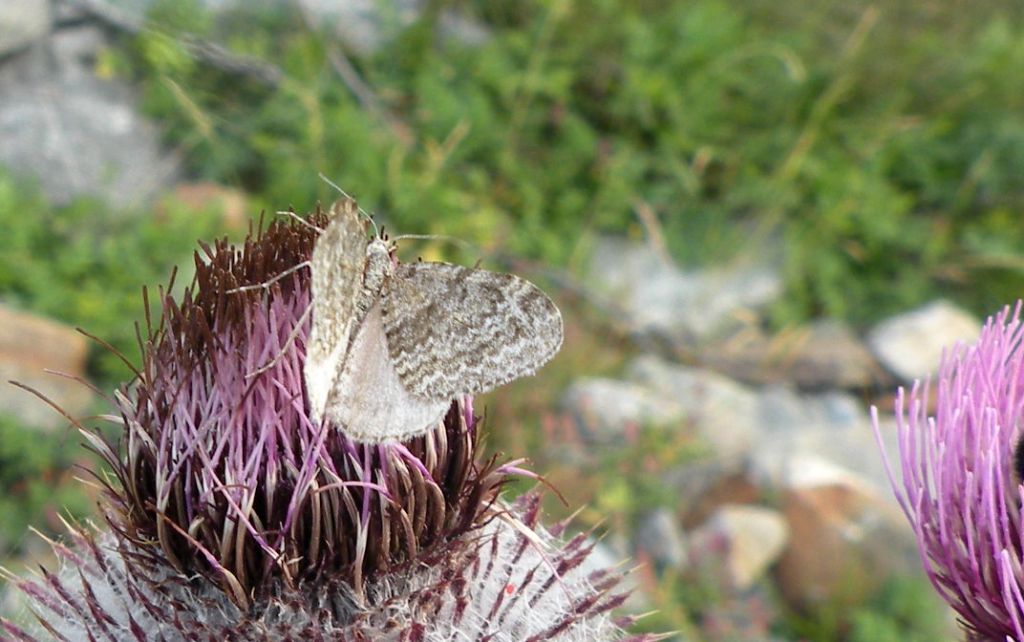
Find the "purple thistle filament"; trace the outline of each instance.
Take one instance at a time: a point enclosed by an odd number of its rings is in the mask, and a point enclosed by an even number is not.
[[[1012,311],[1008,307],[987,322],[975,346],[958,346],[944,354],[936,383],[933,414],[929,415],[931,384],[916,382],[908,396],[901,388],[896,399],[900,482],[883,448],[883,455],[897,499],[913,528],[926,573],[941,597],[955,610],[970,640],[1024,640],[1024,582],[1021,516],[1024,488],[1014,468],[1014,453],[1022,437],[1024,414],[1024,327],[1020,321],[1021,302]],[[873,409],[875,429],[881,445],[877,408]]]

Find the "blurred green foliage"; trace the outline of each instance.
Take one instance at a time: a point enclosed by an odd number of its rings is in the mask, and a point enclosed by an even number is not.
[[[922,578],[907,578],[892,581],[868,604],[853,614],[849,642],[930,642],[944,639],[949,630],[947,624],[951,615],[937,598],[930,583]]]
[[[0,415],[0,513],[5,517],[0,523],[0,551],[5,555],[20,548],[25,538],[30,536],[28,529],[32,526],[52,532],[60,531],[60,516],[82,517],[92,513],[93,503],[82,491],[81,483],[71,483],[71,466],[83,458],[83,452],[73,435],[55,435],[48,439],[40,439],[37,432],[28,430],[9,418]]]
[[[964,4],[828,2],[807,6],[756,0],[738,5],[720,0],[661,2],[535,0],[507,8],[488,2],[464,3],[493,29],[493,38],[481,47],[465,48],[436,36],[430,25],[416,24],[373,56],[352,60],[386,112],[403,124],[399,130],[355,99],[331,67],[331,46],[285,8],[268,17],[241,10],[213,22],[185,3],[163,3],[154,22],[163,27],[136,40],[111,64],[144,85],[148,110],[169,126],[169,138],[188,149],[195,173],[248,189],[266,206],[307,208],[315,199],[332,199],[330,189],[316,178],[319,170],[355,192],[367,209],[381,213],[404,231],[443,233],[577,268],[597,232],[641,233],[635,209],[652,208],[675,255],[688,262],[719,261],[783,242],[788,294],[773,312],[779,324],[825,315],[866,323],[940,295],[953,296],[983,313],[1019,296],[1024,228],[1024,88],[1008,70],[1024,65],[1024,30],[1019,9],[988,1]],[[278,65],[286,78],[273,88],[196,63],[176,36],[181,28]]]
[[[932,642],[948,639],[950,615],[926,579],[918,577],[896,579],[887,583],[872,599],[857,608],[823,608],[819,612],[791,617],[784,622],[783,633],[787,638],[806,640],[813,642],[830,642],[841,639],[850,642]]]
[[[214,217],[166,204],[160,215],[139,217],[112,210],[100,203],[85,198],[64,209],[49,206],[36,190],[0,171],[0,263],[0,294],[5,304],[26,309],[77,326],[111,344],[134,364],[140,363],[134,323],[144,320],[142,286],[152,289],[151,304],[155,305],[158,288],[167,284],[173,266],[180,265],[184,273],[178,283],[190,279],[191,257],[199,239],[210,240],[220,231],[221,223]],[[90,355],[89,373],[105,392],[130,377],[130,371],[116,354],[95,344]]]

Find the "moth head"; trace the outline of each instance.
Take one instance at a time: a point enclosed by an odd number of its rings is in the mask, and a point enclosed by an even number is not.
[[[374,238],[366,247],[366,259],[364,271],[364,286],[372,292],[378,292],[381,288],[387,277],[391,274],[394,262],[392,258],[393,245],[384,236]]]

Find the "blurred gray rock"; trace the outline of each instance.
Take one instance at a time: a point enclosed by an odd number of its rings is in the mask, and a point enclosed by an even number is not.
[[[89,19],[89,12],[80,4],[75,0],[51,0],[51,8],[53,15],[53,21],[58,25],[82,21]]]
[[[177,156],[164,153],[159,144],[159,132],[154,125],[138,113],[135,97],[127,87],[98,79],[75,68],[67,73],[3,83],[0,91],[0,163],[19,175],[37,180],[51,202],[60,205],[84,195],[96,196],[113,206],[124,207],[145,204],[160,191],[175,182],[179,165]]]
[[[86,23],[61,28],[54,31],[49,41],[51,53],[59,74],[70,76],[92,75],[92,69],[99,54],[108,44],[107,36],[99,26]]]
[[[0,4],[0,59],[7,55],[20,50],[43,37],[50,31],[51,23],[50,0],[7,0]]]
[[[426,0],[298,0],[298,4],[314,25],[329,29],[351,50],[360,55],[370,55],[388,45],[404,30],[421,18],[427,6]],[[438,34],[441,39],[469,46],[478,46],[488,41],[492,35],[487,27],[454,10],[445,7],[438,16]],[[201,0],[200,5],[213,12],[242,9],[252,13],[290,6],[296,0]],[[110,7],[135,21],[142,21],[155,0],[90,0],[95,4]]]
[[[887,477],[879,455],[872,425],[862,403],[856,398],[841,391],[802,396],[787,386],[772,386],[762,390],[759,396],[759,416],[762,422],[763,438],[751,457],[764,483],[777,487],[783,471],[791,459],[810,454],[842,462],[845,467],[867,479],[879,489],[888,488]]]
[[[784,471],[794,457],[817,456],[838,461],[879,490],[888,489],[888,478],[878,448],[872,424],[861,400],[843,391],[804,394],[785,384],[751,388],[711,371],[667,362],[649,355],[638,357],[627,367],[626,380],[586,379],[571,385],[563,398],[563,406],[569,412],[584,443],[606,445],[624,442],[631,431],[648,426],[675,429],[682,438],[691,437],[710,451],[707,464],[721,469],[719,473],[701,472],[702,480],[695,480],[684,471],[672,471],[666,483],[679,490],[681,516],[695,510],[707,511],[707,484],[714,485],[724,476],[732,480],[716,493],[716,502],[749,500],[753,494],[750,487],[779,488]],[[882,442],[895,444],[895,431],[881,430]],[[686,489],[702,488],[699,498]],[[884,428],[888,416],[884,412],[880,417]]]
[[[938,300],[921,308],[884,321],[871,330],[867,338],[868,345],[881,362],[892,372],[903,380],[908,382],[934,375],[938,368],[943,349],[949,348],[957,342],[972,343],[978,338],[982,324],[969,313],[945,300]]]
[[[768,568],[779,558],[787,543],[789,536],[789,528],[783,516],[777,511],[753,505],[723,505],[702,525],[690,533],[689,556],[706,572],[713,572],[723,588],[740,592],[748,589],[763,576]]]
[[[403,30],[421,18],[426,5],[425,0],[299,0],[300,4],[317,23],[329,25],[336,35],[352,50],[363,55],[372,54],[388,44]],[[437,18],[440,38],[466,45],[476,46],[484,43],[492,37],[487,27],[446,8]]]
[[[754,504],[764,501],[766,494],[758,482],[748,461],[742,460],[724,461],[720,459],[704,458],[667,471],[662,475],[662,482],[675,496],[674,508],[685,531],[695,528],[704,522],[723,505]]]
[[[147,13],[158,0],[86,0],[85,4],[89,5],[102,13],[113,15],[139,22],[145,19]],[[255,12],[278,8],[286,4],[290,0],[199,0],[197,4],[203,9],[213,12],[217,12],[242,8]],[[75,0],[55,0],[58,4],[58,12],[74,15],[82,15],[77,8]]]
[[[402,29],[414,23],[422,11],[421,3],[417,0],[389,0],[382,2],[375,0],[299,0],[299,4],[321,25],[328,24],[336,35],[350,48],[360,54],[367,54],[376,51]]]
[[[654,565],[656,571],[661,572],[668,569],[681,569],[687,562],[685,536],[674,513],[666,509],[658,509],[644,515],[640,518],[633,536],[633,543],[637,558],[643,561],[650,560]]]
[[[762,307],[776,299],[783,290],[782,278],[776,266],[766,262],[694,271],[684,271],[667,262],[656,251],[645,245],[614,238],[605,238],[600,240],[594,252],[586,282],[588,288],[608,305],[620,310],[634,332],[667,340],[678,346],[692,346],[722,333],[746,311]]]
[[[836,432],[852,428],[859,428],[869,424],[866,413],[858,400],[851,395],[841,392],[832,392],[810,395],[801,395],[788,386],[768,386],[759,393],[761,416],[765,429],[773,434],[788,431],[809,431],[819,429],[826,429]]]
[[[700,360],[702,364],[745,383],[762,384],[788,382],[802,389],[862,388],[885,381],[885,373],[869,350],[846,324],[831,320],[823,320],[802,327],[787,329],[770,338],[756,328],[746,328],[725,340],[701,351]]]
[[[152,196],[176,181],[179,165],[177,156],[161,150],[158,129],[138,113],[134,93],[126,85],[97,78],[94,73],[95,59],[108,43],[103,29],[80,18],[60,26],[30,49],[6,59],[0,67],[0,163],[18,176],[38,182],[49,201],[61,206],[80,196],[94,196],[116,207],[147,205]],[[74,9],[72,4],[60,2],[58,14]]]
[[[710,371],[668,363],[652,356],[641,356],[628,367],[628,377],[632,382],[647,387],[665,402],[682,408],[688,420],[687,427],[709,446],[715,455],[722,458],[744,457],[760,440],[761,432],[758,397],[754,391],[725,377]]]
[[[9,384],[10,380],[17,381],[42,393],[72,416],[84,415],[94,397],[89,388],[77,381],[44,372],[48,369],[72,376],[84,377],[89,340],[73,329],[55,321],[0,306],[0,402],[0,411],[15,417],[23,424],[44,429],[54,429],[66,425],[67,421],[45,403],[29,392]]]
[[[610,379],[595,378],[581,380],[573,383],[563,396],[562,406],[575,420],[580,435],[586,443],[610,444],[621,443],[625,430],[650,426],[663,427],[686,422],[687,412],[681,405],[648,387],[634,383]]]

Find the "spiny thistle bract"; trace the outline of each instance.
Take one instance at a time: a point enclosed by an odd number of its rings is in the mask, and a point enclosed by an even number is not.
[[[134,381],[114,396],[124,429],[121,441],[112,445],[91,430],[81,430],[116,478],[105,484],[104,528],[70,526],[70,544],[53,543],[62,568],[37,580],[8,578],[26,594],[38,621],[30,631],[4,620],[4,632],[15,639],[106,640],[643,640],[654,636],[625,637],[630,618],[614,619],[609,613],[623,602],[619,572],[583,570],[592,546],[582,534],[562,543],[563,524],[548,531],[539,526],[536,493],[506,505],[498,494],[509,475],[528,474],[513,463],[477,462],[479,429],[470,398],[455,400],[443,421],[425,435],[403,444],[365,445],[354,443],[333,427],[311,422],[303,382],[303,364],[309,324],[302,316],[310,302],[309,271],[302,268],[327,218],[318,210],[306,222],[278,220],[236,249],[223,240],[195,254],[196,277],[179,302],[161,292],[162,319],[155,325],[149,317],[142,335],[143,363]]]
[[[883,446],[883,455],[897,499],[914,530],[925,571],[939,594],[957,613],[969,641],[1024,641],[1024,532],[1021,528],[1021,511],[1024,489],[1013,468],[1014,453],[1024,431],[1024,336],[1020,302],[1012,311],[1008,308],[988,320],[975,346],[957,346],[944,354],[938,376],[933,415],[929,415],[930,383],[915,383],[908,397],[901,388],[896,401],[900,478],[898,482]],[[873,409],[876,436],[881,440],[877,409]]]

